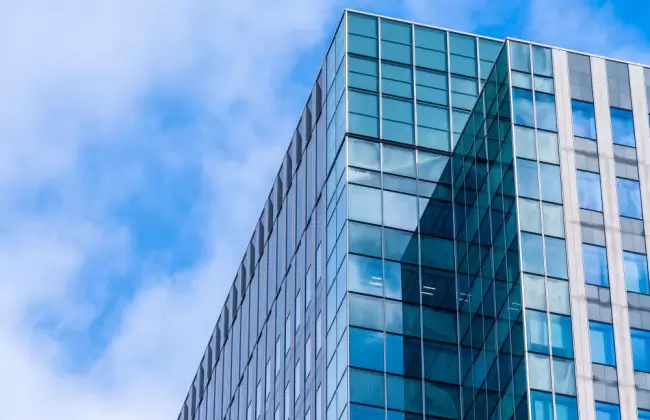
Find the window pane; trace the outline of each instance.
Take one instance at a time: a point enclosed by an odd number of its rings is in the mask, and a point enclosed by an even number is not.
[[[436,310],[427,307],[423,307],[423,337],[427,339],[448,343],[457,343],[457,337],[456,339],[457,332],[456,317],[455,313],[441,310]]]
[[[585,283],[605,287],[609,287],[608,274],[608,269],[606,248],[598,246],[586,244],[583,244],[583,263],[585,274]]]
[[[416,230],[418,222],[417,197],[409,195],[396,193],[388,191],[383,191],[384,224],[385,226],[398,228],[403,230],[414,231]]]
[[[574,420],[578,418],[577,403],[576,397],[574,398],[558,395],[556,393],[556,406],[557,420]]]
[[[559,164],[558,138],[556,133],[549,132],[543,131],[538,131],[537,134],[538,139],[539,157],[540,161],[552,163]]]
[[[539,192],[537,172],[537,166],[536,162],[523,159],[517,159],[517,170],[518,188],[519,196],[533,198],[539,198]]]
[[[560,177],[560,170],[559,166],[542,163],[539,164],[540,171],[540,178],[541,184],[542,200],[558,203],[562,203],[562,189]]]
[[[632,329],[631,331],[632,339],[632,347],[634,367],[635,370],[646,372],[650,372],[650,332]]]
[[[419,306],[393,301],[388,300],[384,301],[386,330],[388,332],[412,336],[421,336],[420,325],[420,311]]]
[[[377,37],[377,30],[378,26],[377,22],[377,18],[370,16],[353,13],[349,13],[347,22],[349,34],[356,34],[371,37]]]
[[[350,404],[350,420],[384,420],[384,409],[370,407],[354,404]]]
[[[549,311],[569,315],[570,313],[569,282],[557,279],[548,278],[547,283],[549,306]]]
[[[533,391],[531,394],[531,400],[532,420],[553,420],[553,406],[552,395],[544,392]]]
[[[573,134],[576,136],[592,139],[596,139],[596,132],[595,117],[594,104],[575,100],[572,101]]]
[[[553,361],[553,369],[555,385],[555,389],[557,393],[572,395],[576,395],[575,373],[574,362],[566,359],[554,358]]]
[[[412,41],[412,36],[411,31],[412,25],[400,22],[385,19],[381,18],[381,36],[383,40],[388,40],[405,44],[411,45]]]
[[[596,420],[620,420],[620,408],[616,405],[608,404],[600,402],[595,402],[596,412]]]
[[[534,73],[540,75],[545,76],[552,77],[553,73],[553,67],[551,49],[535,46],[532,47],[533,55],[533,61]]]
[[[524,44],[516,42],[510,42],[510,56],[511,66],[513,70],[521,71],[530,73],[531,69],[530,60],[530,47],[528,44]]]
[[[532,93],[531,91],[514,88],[512,92],[514,103],[514,107],[515,123],[530,127],[534,127],[534,113]]]
[[[394,299],[412,302],[419,303],[419,270],[417,266],[408,264],[386,261],[384,264],[385,278],[384,276],[385,283],[384,292],[386,297]]]
[[[564,237],[564,229],[563,208],[564,207],[547,203],[542,203],[543,214],[544,218],[544,234],[553,236]]]
[[[536,143],[535,138],[535,130],[533,129],[519,126],[515,126],[515,136],[517,152],[517,157],[520,157],[533,160],[537,159]]]
[[[597,173],[582,171],[577,171],[578,191],[580,208],[602,212],[602,201],[600,181],[600,175]]]
[[[380,373],[364,371],[356,369],[350,369],[350,385],[349,389],[351,402],[356,402],[369,405],[379,406],[384,407],[384,374]]]
[[[537,127],[546,130],[553,131],[557,131],[557,124],[556,113],[555,98],[553,95],[536,92],[535,95],[537,123]]]
[[[447,43],[445,33],[444,31],[437,30],[419,26],[415,26],[415,42],[416,46],[445,52]]]
[[[400,335],[386,334],[386,371],[390,373],[415,377],[421,377],[421,363],[422,359],[421,350],[421,340],[399,336]]]
[[[617,178],[617,188],[619,208],[619,212],[621,216],[630,217],[640,219],[642,218],[642,214],[639,182],[627,179]]]
[[[564,279],[567,278],[567,271],[566,248],[564,239],[559,239],[546,236],[544,240],[546,251],[546,263],[547,275],[550,276]]]
[[[372,370],[383,371],[384,365],[384,334],[380,332],[371,331],[354,328],[350,328],[349,332],[350,348],[349,357],[351,366],[359,367]]]
[[[544,264],[543,255],[542,236],[534,234],[522,233],[521,236],[523,260],[523,265],[524,271],[537,274],[544,275]]]
[[[412,263],[417,264],[419,255],[419,249],[417,241],[413,241],[413,233],[394,229],[384,228],[383,235],[384,257],[387,259]]]
[[[458,387],[426,382],[425,385],[425,398],[426,414],[429,415],[452,419],[456,419],[460,418],[460,396]]]
[[[374,170],[380,170],[380,147],[379,143],[371,142],[350,138],[348,142],[349,146],[349,165]]]
[[[387,405],[390,409],[415,411],[416,412],[422,412],[422,386],[421,381],[417,380],[404,378],[399,376],[387,375],[386,381],[387,389]]]
[[[518,201],[519,207],[519,218],[521,229],[525,231],[537,233],[542,233],[541,228],[541,222],[540,205],[539,201],[520,198]]]
[[[550,360],[548,356],[530,353],[528,357],[530,388],[547,391],[551,391],[551,375]]]
[[[571,318],[564,316],[552,314],[550,315],[551,333],[551,343],[554,356],[555,355],[569,358],[573,358],[573,342],[571,324]]]
[[[450,183],[450,176],[449,157],[447,156],[430,153],[422,151],[418,151],[417,155],[418,175],[419,179],[423,179],[428,181],[446,183]]]
[[[624,252],[624,272],[628,291],[646,294],[650,294],[650,287],[648,273],[647,257],[646,255]]]
[[[412,47],[404,44],[387,41],[382,41],[381,45],[382,49],[382,58],[389,60],[406,64],[412,64]]]
[[[373,226],[359,223],[349,222],[349,251],[352,253],[358,253],[381,258],[381,228],[378,226]]]
[[[450,345],[426,341],[424,343],[424,356],[425,378],[429,380],[453,384],[459,384],[458,359],[458,349],[456,345]]]
[[[635,146],[635,140],[633,116],[632,112],[616,108],[610,108],[611,122],[612,127],[613,143],[633,147]]]
[[[382,300],[370,297],[353,294],[349,294],[349,301],[350,306],[349,313],[349,317],[350,325],[379,330],[383,330],[383,309]]]
[[[590,342],[592,363],[614,366],[616,365],[614,345],[614,339],[612,325],[591,321],[589,322],[590,333]]]
[[[527,326],[528,346],[529,350],[542,353],[548,354],[549,350],[548,325],[546,313],[530,310],[526,310],[526,316]]]
[[[535,309],[546,311],[546,300],[545,281],[544,277],[536,276],[524,273],[523,276],[526,308]]]
[[[354,291],[379,296],[383,296],[383,285],[382,262],[380,259],[359,256],[357,255],[349,255],[349,286],[351,291]]]
[[[383,160],[383,171],[389,173],[416,178],[415,154],[415,150],[392,146],[383,144],[382,146]]]
[[[348,204],[349,219],[362,221],[375,224],[381,224],[381,190],[354,185],[349,185],[348,188],[349,193]]]

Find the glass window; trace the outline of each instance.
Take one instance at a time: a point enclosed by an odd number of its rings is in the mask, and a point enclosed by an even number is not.
[[[384,264],[384,270],[385,274],[384,279],[385,283],[384,292],[386,297],[399,300],[419,303],[419,270],[417,266],[408,264],[386,261]]]
[[[449,101],[448,92],[448,77],[446,73],[441,73],[420,69],[416,69],[416,92],[418,101],[425,101],[442,105],[447,105]],[[420,118],[419,113],[417,118]]]
[[[383,296],[383,284],[382,261],[378,259],[353,255],[349,255],[349,290],[378,296]]]
[[[549,278],[547,280],[549,311],[552,312],[569,315],[570,313],[570,308],[569,285],[567,281]]]
[[[375,226],[351,222],[349,224],[349,252],[363,254],[381,258],[381,229],[379,226]]]
[[[641,330],[631,329],[632,343],[632,347],[634,370],[645,372],[650,372],[650,332]]]
[[[349,192],[348,203],[348,215],[349,219],[361,221],[376,224],[381,224],[382,220],[381,215],[381,190],[354,185],[349,185],[348,188]]]
[[[350,384],[349,389],[351,402],[356,402],[364,404],[383,407],[384,405],[384,374],[375,372],[366,371],[355,369],[350,369]]]
[[[512,91],[514,106],[515,123],[526,126],[535,127],[534,120],[533,95],[531,91],[515,88]]]
[[[417,230],[418,220],[418,216],[417,197],[388,191],[383,191],[383,198],[384,218],[383,222],[385,226],[397,228],[404,230],[413,231]]]
[[[462,56],[451,54],[450,57],[450,69],[452,73],[469,77],[477,78],[477,62],[475,58],[464,57]]]
[[[567,275],[566,248],[565,240],[546,236],[544,240],[546,250],[546,265],[547,275],[549,276],[566,279]]]
[[[550,49],[537,46],[532,46],[533,56],[533,65],[535,74],[549,77],[553,77],[553,67],[551,50]]]
[[[600,174],[577,170],[578,192],[580,208],[602,212],[603,211],[602,204],[602,200],[600,180]]]
[[[526,308],[535,309],[546,311],[546,300],[545,281],[544,277],[536,276],[525,273],[523,274],[525,299]]]
[[[650,420],[650,411],[640,410],[639,409],[638,416],[639,420]],[[650,99],[649,100],[650,102]]]
[[[384,302],[385,310],[385,315],[386,331],[393,333],[414,336],[420,336],[420,313],[419,306],[406,304],[401,302],[387,300]]]
[[[530,47],[528,44],[524,44],[516,42],[510,42],[510,56],[511,66],[513,70],[521,71],[530,73],[531,69],[530,60]]]
[[[413,72],[412,67],[393,64],[386,62],[382,62],[382,93],[408,98],[413,98]]]
[[[591,358],[593,363],[614,366],[616,365],[613,330],[612,325],[591,321],[589,322],[590,334]]]
[[[545,162],[559,164],[558,138],[556,133],[544,131],[537,131],[539,154],[539,161]]]
[[[445,33],[444,31],[428,28],[415,25],[415,46],[444,52],[447,50],[446,45],[447,45]]]
[[[435,154],[422,151],[418,151],[417,156],[418,177],[421,179],[438,183],[438,182],[447,184],[451,182],[450,177],[449,157],[444,155]]]
[[[428,415],[452,419],[459,419],[461,414],[460,401],[460,394],[457,386],[449,386],[437,383],[425,382],[425,396],[426,414]]]
[[[536,162],[523,159],[517,159],[517,169],[518,189],[519,197],[538,198],[539,196],[539,192],[537,172],[538,172]]]
[[[551,382],[551,371],[550,358],[545,355],[541,355],[530,353],[528,357],[529,379],[531,388],[546,391],[551,391],[552,387]]]
[[[541,200],[558,203],[562,203],[562,189],[560,177],[560,170],[559,166],[543,163],[539,163],[542,199]]]
[[[547,313],[530,310],[526,310],[526,316],[527,326],[528,346],[529,350],[536,352],[548,354],[549,350],[548,325],[547,320]]]
[[[554,95],[537,92],[535,94],[535,99],[537,123],[537,127],[549,131],[557,131],[556,107]]]
[[[613,143],[633,147],[635,146],[635,138],[633,116],[631,111],[611,107],[610,110],[612,130],[613,139]]]
[[[572,395],[576,395],[575,373],[574,362],[566,359],[554,358],[553,361],[553,369],[555,385],[555,389],[557,393]]]
[[[435,51],[426,48],[416,47],[416,63],[418,67],[423,67],[441,71],[447,71],[447,54],[443,52]]]
[[[588,244],[583,244],[583,263],[585,275],[585,282],[588,284],[592,284],[598,286],[609,287],[607,255],[606,248]]]
[[[450,33],[449,37],[450,51],[452,54],[456,54],[468,57],[476,58],[476,37],[470,36],[454,33]]]
[[[384,409],[376,408],[355,404],[350,404],[350,420],[384,420]]]
[[[406,410],[418,412],[422,412],[422,386],[421,381],[387,374],[386,381],[387,405],[389,409],[402,410]]]
[[[456,345],[450,345],[428,341],[424,341],[424,356],[425,378],[429,380],[453,384],[459,384],[458,359],[458,349]]]
[[[441,310],[437,310],[427,307],[423,307],[423,336],[427,339],[449,343],[457,343],[456,318],[455,313]]]
[[[542,233],[541,228],[541,218],[540,205],[539,201],[520,198],[518,201],[519,207],[519,221],[522,230],[535,233]]]
[[[397,42],[404,44],[411,45],[412,41],[412,37],[411,32],[412,25],[400,22],[385,19],[381,18],[381,34],[382,40],[387,40]]]
[[[349,129],[351,133],[355,133],[372,137],[379,137],[379,107],[378,96],[374,94],[366,93],[350,90],[348,95],[349,109]]]
[[[620,420],[620,411],[619,406],[600,402],[595,402],[596,416],[596,420]]]
[[[383,235],[384,257],[387,259],[412,263],[417,264],[418,262],[419,250],[417,241],[413,241],[413,233],[388,228],[384,228]]]
[[[350,306],[349,313],[349,319],[350,325],[379,330],[383,330],[383,309],[382,300],[370,297],[353,294],[349,294],[349,301]]]
[[[531,400],[532,420],[554,420],[553,411],[553,402],[552,395],[545,392],[533,391],[531,393]]]
[[[365,36],[370,37],[377,37],[377,18],[371,16],[358,14],[354,13],[349,13],[347,21],[348,30],[350,34],[356,34]]]
[[[405,143],[414,144],[413,119],[413,103],[410,101],[405,101],[391,98],[384,96],[382,99],[382,111],[383,131],[382,135],[384,139]]]
[[[554,236],[560,237],[564,237],[564,230],[563,207],[558,205],[555,205],[547,203],[542,203],[543,214],[544,218],[544,234]]]
[[[378,90],[378,64],[376,60],[367,59],[353,56],[349,56],[348,61],[348,82],[350,87],[377,92]]]
[[[349,332],[350,348],[349,357],[351,366],[374,370],[383,371],[384,367],[384,333],[354,328],[350,328]]]
[[[572,100],[573,134],[576,136],[595,140],[597,137],[596,129],[594,105],[590,103],[576,100]]]
[[[523,269],[528,272],[537,274],[544,275],[544,265],[542,240],[542,236],[534,234],[525,233],[521,232],[521,237],[523,260]]]
[[[639,254],[628,252],[623,252],[624,260],[624,272],[628,291],[645,294],[650,294],[650,287],[648,275],[647,255]]]
[[[569,397],[556,394],[555,400],[556,404],[556,411],[557,415],[556,420],[574,420],[578,418],[577,402],[576,398]]]
[[[573,342],[571,324],[571,318],[569,317],[558,315],[550,314],[551,343],[553,354],[559,356],[569,358],[573,358]]]
[[[621,178],[617,178],[617,187],[619,210],[620,215],[622,216],[640,219],[642,218],[642,213],[639,182]]]
[[[417,103],[418,121],[418,144],[429,148],[450,151],[450,137],[449,132],[450,128],[449,111],[446,107],[431,106],[421,103]]]
[[[416,339],[390,334],[386,334],[386,371],[390,373],[416,377],[421,377],[421,362],[422,358],[421,351],[421,343],[420,339]]]
[[[380,147],[379,143],[370,142],[352,138],[348,139],[349,151],[349,165],[374,170],[380,170]]]
[[[383,161],[383,171],[389,173],[416,178],[415,150],[392,146],[384,144],[382,145]]]
[[[408,45],[403,44],[384,40],[383,39],[381,44],[382,52],[382,59],[390,60],[396,62],[404,63],[409,65],[412,64],[412,47]]]
[[[516,151],[517,157],[525,158],[532,160],[537,160],[537,155],[535,133],[535,129],[519,126],[515,126],[515,137],[517,152]]]

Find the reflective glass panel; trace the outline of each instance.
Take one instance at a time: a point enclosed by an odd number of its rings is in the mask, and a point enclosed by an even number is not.
[[[606,248],[588,244],[583,244],[583,262],[585,273],[585,283],[606,287],[609,287],[607,256]]]

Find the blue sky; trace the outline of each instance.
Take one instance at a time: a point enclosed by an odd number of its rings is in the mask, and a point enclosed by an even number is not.
[[[291,136],[343,7],[355,8],[498,37],[513,36],[636,61],[650,63],[649,7],[641,1],[537,0],[349,0],[242,0],[230,3],[223,0],[66,0],[54,3],[43,0],[4,3],[0,21],[0,223],[0,402],[7,420],[150,419],[175,418]]]

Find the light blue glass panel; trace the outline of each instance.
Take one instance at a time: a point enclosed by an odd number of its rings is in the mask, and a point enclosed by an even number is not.
[[[514,111],[515,123],[526,126],[534,127],[534,119],[533,96],[532,91],[514,88],[512,92],[514,104]]]
[[[538,175],[537,164],[536,162],[524,159],[517,159],[518,195],[522,197],[535,198],[535,199],[539,197]]]
[[[536,274],[544,275],[544,262],[543,253],[542,236],[534,234],[522,232],[521,235],[522,248],[523,266],[524,271]]]
[[[348,96],[349,106],[349,129],[351,133],[355,133],[372,137],[378,137],[379,133],[379,122],[378,118],[379,112],[379,104],[377,95],[359,92],[350,89]]]
[[[540,171],[540,176],[542,200],[557,203],[562,203],[562,188],[560,176],[560,168],[559,166],[543,163],[539,163]]]
[[[357,369],[350,369],[350,384],[349,389],[351,402],[356,402],[369,405],[383,407],[385,399],[384,396],[384,373],[379,373],[359,370]]]
[[[422,151],[418,151],[417,155],[418,177],[425,180],[438,183],[450,183],[450,171],[448,167],[449,157],[447,156]]]
[[[514,70],[530,73],[531,69],[530,58],[530,47],[528,44],[524,44],[516,42],[509,42],[510,50],[510,56],[511,68]]]
[[[544,391],[552,391],[551,376],[551,365],[549,356],[529,353],[528,358],[529,384],[531,388]]]
[[[405,411],[407,410],[417,412],[422,412],[422,386],[421,381],[392,375],[387,375],[386,380],[387,404],[388,408]]]
[[[531,402],[532,420],[553,420],[553,404],[552,395],[544,392],[532,391],[531,394]]]
[[[576,136],[591,139],[596,139],[596,134],[595,113],[593,104],[576,100],[572,100],[572,108],[573,134]]]
[[[349,255],[349,285],[350,291],[352,291],[379,296],[383,296],[383,274],[382,261],[378,259],[354,255]]]
[[[577,170],[578,192],[580,208],[603,212],[602,204],[602,200],[600,180],[600,175],[596,173]]]
[[[411,149],[383,144],[382,146],[383,172],[388,173],[415,178],[416,176],[416,163],[415,150]]]
[[[612,325],[591,321],[589,323],[590,337],[591,355],[592,363],[614,366],[616,365],[613,330]]]
[[[418,100],[444,105],[448,105],[448,77],[446,73],[441,73],[419,69],[416,69],[416,73],[417,85],[416,92]]]
[[[416,65],[419,67],[423,67],[435,70],[443,71],[447,71],[447,57],[446,53],[427,49],[418,47],[416,47]]]
[[[636,371],[650,372],[650,332],[641,330],[631,329],[632,343],[632,348],[634,368]]]
[[[450,53],[464,56],[469,57],[476,58],[476,38],[471,36],[464,35],[455,33],[450,33],[449,38],[450,49]]]
[[[418,125],[429,127],[441,130],[449,130],[449,113],[448,108],[444,107],[432,106],[419,103],[417,104],[418,120]]]
[[[620,420],[620,408],[616,405],[608,404],[600,402],[595,402],[596,416],[596,420]]]
[[[389,228],[384,228],[383,235],[384,257],[391,260],[407,262],[417,264],[419,255],[419,249],[417,241],[413,241],[413,233]]]
[[[381,201],[381,191],[373,188],[369,188],[355,185],[349,185],[348,189],[349,193],[348,200],[348,218],[351,219],[376,224],[381,224],[382,220],[381,215],[381,210],[382,206]]]
[[[539,201],[520,198],[518,201],[519,219],[521,230],[540,234],[542,233],[541,224],[541,214]]]
[[[564,229],[563,206],[555,205],[547,203],[543,203],[542,206],[544,218],[544,234],[554,236],[560,237],[564,237]]]
[[[640,185],[638,181],[635,181],[621,178],[617,178],[617,190],[619,209],[619,214],[622,216],[640,219],[642,218],[642,211],[640,193]]]
[[[378,226],[369,225],[360,223],[349,222],[349,251],[353,253],[365,254],[370,256],[381,257],[381,228]]]
[[[536,140],[535,133],[535,129],[519,126],[515,126],[516,155],[519,157],[533,160],[537,160]]]
[[[452,54],[450,57],[450,70],[452,73],[475,78],[477,77],[477,62],[475,58],[471,58]]]
[[[348,140],[349,150],[349,165],[374,170],[380,170],[380,144],[357,139],[351,138]]]
[[[386,371],[390,373],[414,377],[422,377],[422,364],[421,341],[418,337],[417,339],[404,337],[399,335],[386,334]]]
[[[551,333],[551,343],[553,354],[559,356],[569,358],[573,358],[573,342],[571,324],[571,318],[569,317],[552,314],[550,315]]]
[[[381,19],[381,36],[382,40],[386,40],[400,43],[404,44],[411,45],[412,41],[412,36],[411,31],[412,25],[410,24],[394,21],[385,19]]]
[[[639,409],[638,416],[639,420],[650,420],[650,411],[640,410]]]
[[[503,46],[501,42],[490,40],[483,38],[479,38],[479,52],[481,60],[485,60],[493,62],[496,61]]]
[[[536,352],[548,354],[549,352],[549,339],[548,332],[547,313],[530,310],[526,310],[528,344],[528,349]]]
[[[383,40],[381,43],[381,49],[382,59],[384,59],[392,61],[412,65],[412,46],[394,42],[392,42]]]
[[[372,60],[351,56],[348,59],[349,72],[348,79],[349,86],[365,90],[376,91],[378,90],[378,64],[376,60]]]
[[[576,398],[569,397],[556,394],[555,400],[556,406],[556,413],[557,415],[556,420],[574,420],[578,419],[577,401]]]
[[[575,369],[573,361],[559,358],[553,358],[553,374],[556,393],[571,395],[576,395]]]
[[[408,304],[396,301],[387,300],[384,302],[385,310],[385,317],[386,331],[392,333],[413,336],[420,336],[420,313],[419,306]]]
[[[350,325],[379,330],[383,330],[383,305],[381,299],[358,295],[353,293],[349,295],[349,302],[350,306],[349,311],[349,319]]]
[[[383,203],[384,213],[383,224],[386,226],[414,232],[418,224],[418,216],[417,197],[388,191],[383,191]]]
[[[354,13],[348,13],[347,26],[350,34],[355,34],[370,37],[377,37],[377,31],[378,25],[377,18],[372,16],[363,15]]]
[[[546,265],[547,275],[553,277],[565,279],[567,278],[567,265],[565,240],[546,236],[544,238],[546,257]]]
[[[351,366],[374,370],[383,371],[384,367],[384,334],[379,332],[372,331],[355,328],[350,328],[349,333],[349,338],[350,342],[349,361]]]
[[[612,129],[613,143],[633,147],[635,146],[635,138],[633,116],[631,111],[611,107],[610,110]]]
[[[384,409],[377,408],[371,407],[355,404],[351,404],[349,414],[350,412],[350,420],[384,420]],[[319,416],[319,414],[316,415]]]
[[[553,77],[553,67],[551,50],[547,48],[536,46],[532,46],[533,58],[533,65],[535,74],[549,77]]]
[[[439,51],[446,52],[446,37],[444,31],[424,27],[415,25],[415,43],[416,47],[421,47],[425,48]]]
[[[645,294],[650,294],[650,286],[648,272],[647,255],[639,254],[628,252],[624,252],[624,272],[628,291]]]
[[[537,122],[537,127],[546,130],[556,132],[557,130],[556,108],[554,95],[537,92],[535,94],[535,99]]]
[[[413,98],[413,78],[412,67],[403,66],[384,62],[382,64],[382,93],[409,98]]]
[[[357,54],[365,56],[377,58],[378,56],[378,40],[375,38],[371,38],[354,34],[349,34],[348,39],[348,51],[351,53]]]
[[[606,248],[588,244],[583,244],[583,262],[585,273],[585,283],[605,287],[609,287],[608,272],[608,268]]]
[[[525,299],[526,308],[533,309],[537,309],[542,311],[546,311],[546,292],[545,279],[546,278],[525,273],[523,274]]]

